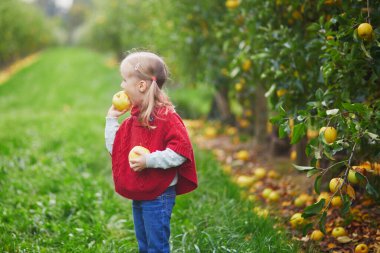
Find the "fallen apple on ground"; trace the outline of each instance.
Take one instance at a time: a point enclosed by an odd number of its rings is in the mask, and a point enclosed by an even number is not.
[[[347,235],[347,234],[346,230],[342,227],[335,227],[332,231],[332,236],[336,238],[338,237]]]

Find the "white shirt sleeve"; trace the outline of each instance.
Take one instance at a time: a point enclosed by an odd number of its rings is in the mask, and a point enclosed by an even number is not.
[[[110,154],[112,154],[112,150],[115,137],[117,131],[119,127],[118,119],[113,117],[106,117],[105,136],[105,144],[107,149]]]
[[[180,155],[174,151],[169,148],[167,148],[163,151],[156,151],[149,154],[145,155],[146,160],[146,164],[148,168],[159,168],[166,169],[178,166],[182,164],[187,160],[184,156]]]

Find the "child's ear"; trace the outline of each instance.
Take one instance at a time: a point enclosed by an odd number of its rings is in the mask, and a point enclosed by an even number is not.
[[[138,83],[138,90],[143,93],[145,92],[147,88],[147,84],[146,81],[142,80]]]

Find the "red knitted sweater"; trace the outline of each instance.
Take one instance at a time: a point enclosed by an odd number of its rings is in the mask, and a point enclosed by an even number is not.
[[[112,155],[112,166],[114,183],[116,192],[127,198],[135,200],[151,200],[162,194],[170,184],[174,178],[177,171],[178,175],[178,181],[176,185],[176,191],[178,195],[187,193],[193,190],[197,187],[197,179],[195,161],[192,146],[185,127],[180,117],[177,113],[169,111],[166,115],[162,110],[156,111],[156,117],[149,123],[157,127],[152,129],[142,126],[138,120],[139,110],[133,106],[130,116],[121,124],[116,134],[113,146]],[[177,167],[168,169],[152,168],[147,168],[139,172],[133,171],[130,167],[128,157],[130,150],[137,145],[143,146],[152,152],[165,150],[167,147],[188,159],[183,164]]]

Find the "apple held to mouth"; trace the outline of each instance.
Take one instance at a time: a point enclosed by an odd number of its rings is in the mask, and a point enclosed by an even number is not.
[[[129,110],[130,106],[131,108],[131,103],[127,95],[124,91],[120,91],[115,94],[114,95],[112,99],[112,103],[114,106],[118,111]]]

